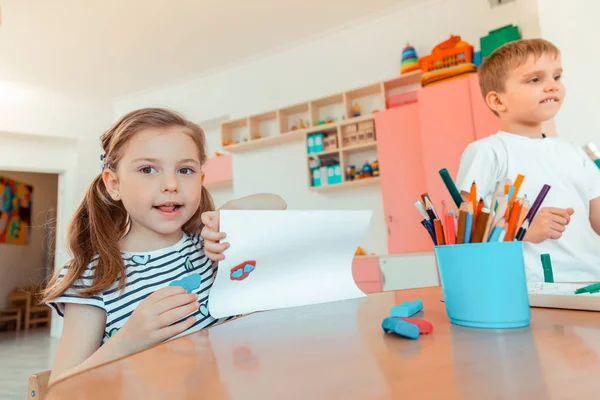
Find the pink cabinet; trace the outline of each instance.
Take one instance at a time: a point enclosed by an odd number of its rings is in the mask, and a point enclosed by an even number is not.
[[[473,114],[473,120],[475,131],[475,135],[476,139],[482,139],[495,133],[500,129],[501,125],[500,119],[490,110],[486,103],[480,90],[479,83],[478,74],[469,74],[469,80],[471,99],[471,106]]]
[[[473,119],[473,111],[471,99],[471,92],[470,77],[464,77],[427,87],[419,91],[419,118],[423,159],[428,192],[435,206],[439,208],[443,199],[449,205],[453,204],[450,196],[439,174],[440,169],[447,168],[452,177],[456,177],[461,156],[468,144],[474,141],[476,137]],[[413,192],[412,196],[414,200],[423,192]],[[421,226],[417,226],[423,230]]]
[[[352,271],[354,279],[358,287],[364,292],[368,294],[369,293],[381,292],[383,287],[382,282],[381,274],[379,266],[379,261],[377,257],[361,257],[357,258],[354,258],[352,266]]]
[[[414,206],[415,200],[419,198],[420,194],[427,190],[425,171],[425,163],[422,151],[419,122],[418,104],[410,104],[377,113],[375,117],[377,136],[377,147],[384,207],[385,218],[388,229],[388,253],[404,253],[428,251],[432,249],[431,240],[425,230],[420,225],[421,218]]]
[[[228,186],[232,184],[233,175],[232,166],[232,155],[224,155],[221,156],[209,158],[201,170],[205,173],[204,186],[210,188]]]

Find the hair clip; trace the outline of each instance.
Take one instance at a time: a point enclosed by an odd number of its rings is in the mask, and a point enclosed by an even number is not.
[[[101,168],[102,166],[102,170],[103,172],[106,167],[107,166],[105,162],[106,157],[106,153],[102,153],[104,154],[101,154],[100,159],[102,163]]]

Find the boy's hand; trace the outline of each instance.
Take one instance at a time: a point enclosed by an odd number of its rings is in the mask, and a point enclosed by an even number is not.
[[[224,259],[223,251],[229,247],[229,243],[220,243],[220,241],[226,237],[226,233],[219,232],[220,219],[220,215],[219,211],[209,211],[202,214],[201,219],[204,226],[201,232],[201,236],[204,240],[204,251],[208,258],[216,262]]]
[[[524,238],[524,241],[535,243],[540,243],[548,239],[558,239],[562,237],[562,235],[570,221],[570,216],[574,213],[574,209],[570,208],[565,209],[559,208],[546,207],[540,209],[540,210],[533,220]]]

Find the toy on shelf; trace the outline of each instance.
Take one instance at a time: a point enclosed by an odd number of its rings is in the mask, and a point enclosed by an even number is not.
[[[371,165],[367,159],[364,163],[362,168],[357,168],[353,165],[348,165],[345,172],[346,174],[346,180],[349,181],[363,179],[372,177],[379,176],[379,168],[377,159]],[[377,169],[377,173],[375,175],[375,168]]]
[[[326,135],[323,139],[323,151],[330,151],[338,148],[338,135],[334,133],[335,134],[330,134]]]
[[[363,248],[359,246],[355,252],[355,256],[365,256],[366,254],[366,253]]]
[[[356,171],[356,167],[353,165],[348,165],[346,168],[346,179],[347,181],[351,181],[355,179]]]
[[[406,46],[403,50],[402,55],[401,66],[400,73],[403,74],[414,71],[420,69],[420,67],[417,54],[414,48],[408,42]]]
[[[424,72],[421,78],[421,83],[422,87],[446,80],[459,77],[469,73],[473,73],[477,71],[477,67],[473,62],[473,46],[462,40],[460,36],[452,35],[450,38],[434,47],[431,54],[423,57],[419,60],[421,68]]]
[[[320,158],[311,156],[309,158],[309,168],[312,169],[320,168],[321,166]]]
[[[355,104],[352,109],[352,113],[353,117],[359,117],[361,114],[361,109],[359,105],[357,104]]]
[[[223,147],[232,145],[240,143],[238,142],[240,141],[224,140],[222,142]]]
[[[480,38],[480,45],[482,58],[488,57],[496,49],[507,43],[521,39],[521,35],[517,26],[510,24],[491,31],[485,36]]]
[[[302,129],[306,128],[306,127],[303,120],[299,118],[297,126],[298,129]]]
[[[365,163],[363,164],[362,173],[362,177],[364,178],[373,176],[373,169],[371,165],[368,160],[365,160]]]
[[[374,142],[376,140],[375,129],[375,125],[373,120],[369,120],[356,123],[342,126],[341,130],[342,140],[342,147],[348,147],[366,143]]]
[[[219,157],[224,155],[223,154],[219,152],[215,152],[215,157]]]
[[[379,176],[379,167],[378,160],[376,160],[372,163],[373,175],[375,177]]]

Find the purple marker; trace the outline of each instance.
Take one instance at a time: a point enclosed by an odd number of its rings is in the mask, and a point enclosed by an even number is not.
[[[531,224],[531,222],[537,213],[541,205],[548,193],[551,187],[549,185],[545,184],[542,188],[540,192],[534,202],[527,214],[524,220],[528,220]]]

